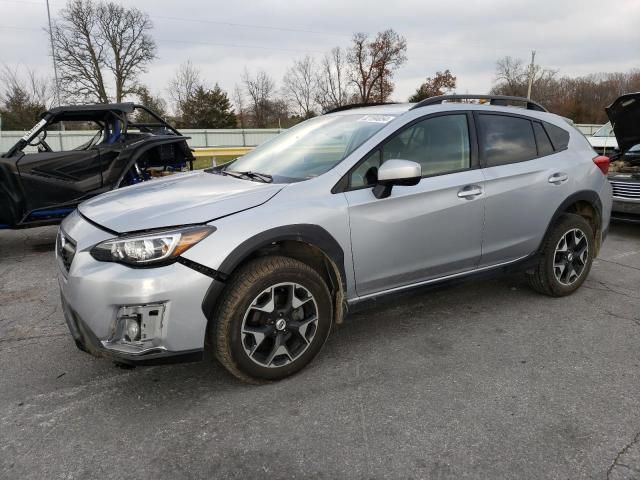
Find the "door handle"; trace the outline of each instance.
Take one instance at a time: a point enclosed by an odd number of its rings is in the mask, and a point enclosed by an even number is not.
[[[567,181],[569,176],[565,173],[555,173],[548,178],[548,182],[554,184],[558,185]]]
[[[458,192],[457,196],[460,198],[468,199],[468,200],[472,199],[477,196],[482,195],[483,191],[481,187],[477,185],[470,185],[466,186]]]

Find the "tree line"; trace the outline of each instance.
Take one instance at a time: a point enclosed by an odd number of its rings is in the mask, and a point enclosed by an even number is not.
[[[207,81],[198,67],[188,60],[178,67],[169,82],[164,96],[141,83],[141,78],[157,56],[157,46],[152,34],[153,26],[148,14],[134,7],[129,8],[108,0],[69,0],[51,27],[59,82],[5,66],[0,73],[0,112],[5,130],[30,128],[40,113],[56,103],[108,103],[134,100],[144,104],[181,128],[251,128],[288,127],[300,121],[350,103],[381,103],[393,100],[395,74],[407,60],[407,43],[404,37],[391,28],[372,35],[360,32],[354,34],[348,45],[335,47],[320,57],[305,56],[293,60],[280,82],[264,70],[253,71],[245,68],[232,92],[226,92],[218,84]],[[497,62],[494,83],[490,93],[526,96],[529,77],[533,75],[532,98],[544,104],[552,111],[581,123],[600,123],[606,121],[604,107],[622,93],[640,90],[640,72],[597,74],[574,78],[559,75],[558,71],[537,66],[531,71],[523,60],[505,57]],[[414,102],[433,96],[456,91],[457,77],[447,68],[424,80],[408,100]]]
[[[600,73],[577,77],[561,76],[557,70],[545,68],[536,64],[532,73],[523,60],[507,56],[497,62],[495,85],[491,90],[492,94],[526,96],[530,76],[532,76],[532,98],[541,103],[548,109],[553,112],[571,119],[577,123],[593,123],[600,124],[608,121],[605,110],[617,97],[625,93],[640,91],[640,69],[635,69],[625,72]]]

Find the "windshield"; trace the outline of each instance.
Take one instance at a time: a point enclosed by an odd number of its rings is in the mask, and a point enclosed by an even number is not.
[[[593,135],[595,137],[613,137],[614,135],[612,127],[610,122],[608,122],[597,130]]]
[[[392,115],[368,114],[355,114],[351,115],[335,115],[317,117],[306,121],[284,132],[258,147],[244,156],[225,166],[225,170],[235,172],[254,172],[272,176],[275,181],[300,181],[320,175],[331,169],[378,131],[396,117]]]

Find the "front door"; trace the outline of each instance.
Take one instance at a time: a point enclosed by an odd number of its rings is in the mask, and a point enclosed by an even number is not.
[[[445,276],[472,270],[477,267],[481,254],[484,214],[484,179],[477,163],[477,150],[470,137],[472,119],[466,112],[451,114],[440,114],[424,117],[405,127],[372,152],[352,170],[348,191],[344,192],[349,206],[352,248],[357,294],[361,296],[418,283]],[[372,192],[378,168],[384,161],[396,158],[421,163],[423,178],[416,186],[395,186],[387,199],[376,199]]]

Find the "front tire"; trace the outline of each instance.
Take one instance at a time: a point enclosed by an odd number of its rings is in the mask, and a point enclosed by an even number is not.
[[[576,291],[582,284],[588,275],[592,265],[595,248],[594,233],[589,223],[581,216],[573,214],[563,214],[545,237],[542,251],[537,264],[534,269],[526,274],[529,285],[535,290],[546,295],[557,297],[569,295]]]
[[[312,268],[300,261],[285,256],[267,256],[250,261],[234,275],[224,291],[214,316],[215,325],[209,332],[209,341],[214,347],[216,357],[228,371],[240,379],[251,383],[278,380],[294,374],[307,365],[318,353],[328,337],[332,324],[333,312],[330,294],[321,276]]]

